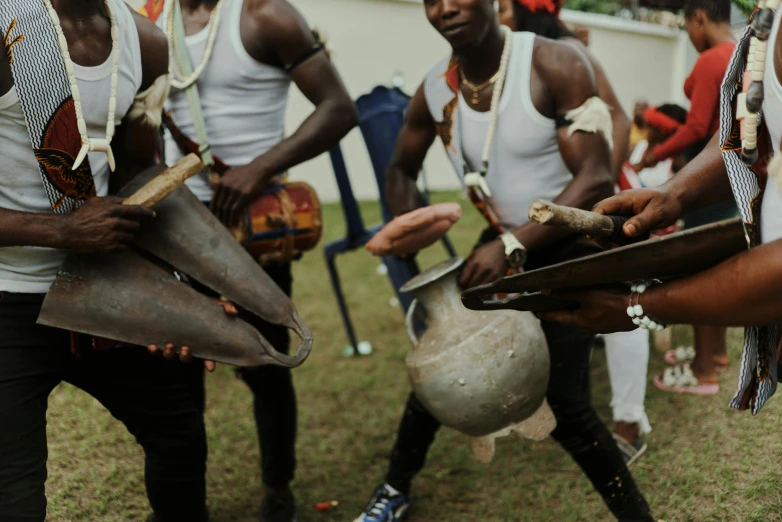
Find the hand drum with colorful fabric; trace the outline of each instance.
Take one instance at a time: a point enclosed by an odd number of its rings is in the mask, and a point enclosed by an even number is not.
[[[322,212],[320,200],[312,187],[305,182],[286,182],[273,185],[248,207],[243,225],[231,231],[237,239],[260,264],[284,263],[300,257],[303,252],[313,249],[318,243],[322,234]]]

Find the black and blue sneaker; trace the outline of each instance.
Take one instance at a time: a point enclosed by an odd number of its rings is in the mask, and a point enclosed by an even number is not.
[[[376,490],[372,499],[367,506],[364,511],[354,522],[397,522],[404,519],[411,505],[411,500],[409,496],[402,493],[385,483]]]

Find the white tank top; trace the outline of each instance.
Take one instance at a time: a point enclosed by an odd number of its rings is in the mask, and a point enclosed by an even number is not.
[[[13,86],[8,93],[0,97],[0,155],[3,159],[2,175],[0,179],[0,207],[25,212],[49,214],[53,213],[41,179],[38,163],[33,152],[27,127],[16,90]],[[20,293],[46,293],[53,282],[65,256],[65,251],[36,247],[0,247],[0,291]],[[119,126],[124,115],[128,112],[142,83],[142,68],[138,32],[131,12],[122,0],[111,0],[111,8],[117,20],[121,43],[115,124]],[[78,85],[81,93],[84,116],[90,137],[105,137],[110,91],[112,65],[110,56],[105,63],[96,67],[84,67],[74,64]],[[102,153],[89,153],[89,159],[98,197],[108,194],[108,171],[106,155]]]
[[[780,154],[780,140],[782,140],[782,88],[776,74],[774,60],[774,46],[779,35],[780,21],[782,17],[782,10],[777,10],[773,27],[769,39],[769,51],[767,55],[764,76],[764,93],[763,120],[768,129],[775,154]],[[765,243],[782,238],[782,185],[782,181],[777,177],[769,176],[764,195],[761,213],[761,239]]]
[[[244,0],[224,0],[224,5],[211,59],[197,83],[209,141],[213,152],[229,166],[241,166],[249,163],[282,141],[290,81],[289,77],[283,70],[257,61],[248,54],[241,40],[240,25]],[[186,96],[183,91],[173,89],[167,105],[173,119],[187,137],[197,142],[196,133]],[[205,51],[208,34],[208,26],[198,33],[185,38],[193,67],[200,63]],[[189,187],[201,201],[209,202],[213,195],[205,174],[196,176],[186,181]],[[166,131],[166,161],[170,164],[183,157],[180,150]],[[168,0],[158,23],[161,28],[165,27],[172,2]]]
[[[496,132],[490,155],[489,170],[486,176],[486,181],[492,193],[492,204],[503,226],[514,229],[528,221],[528,207],[537,199],[552,200],[560,194],[573,177],[564,162],[559,151],[555,121],[540,114],[533,104],[530,92],[532,58],[536,35],[526,32],[513,33],[513,39],[507,79],[501,98]],[[457,115],[453,119],[453,149],[449,153],[458,175],[463,176],[463,170],[458,164],[459,149],[470,171],[479,170],[491,115],[473,110],[459,92]],[[440,84],[444,84],[443,74],[448,64],[447,58],[435,67],[427,78],[425,88],[428,105],[435,121],[443,121],[443,108]]]

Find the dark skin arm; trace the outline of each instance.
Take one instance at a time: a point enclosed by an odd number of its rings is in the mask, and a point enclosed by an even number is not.
[[[696,324],[716,326],[738,326],[782,323],[782,301],[779,297],[782,293],[782,240],[777,240],[738,255],[709,270],[693,276],[655,286],[643,292],[640,302],[646,315],[660,324]],[[626,286],[622,288],[553,293],[558,297],[580,302],[581,308],[575,311],[563,311],[540,314],[541,319],[577,326],[593,332],[604,333],[632,330],[636,328],[626,313],[630,293]]]
[[[613,142],[612,159],[612,169],[615,181],[617,179],[628,156],[629,138],[631,123],[624,111],[603,69],[580,40],[571,40],[571,45],[579,46],[589,60],[595,73],[598,95],[609,107],[611,112],[613,128],[612,135]]]
[[[335,146],[358,122],[357,111],[335,68],[325,52],[321,51],[297,67],[291,74],[291,79],[316,109],[293,134],[247,165],[232,169],[223,176],[215,189],[212,210],[221,221],[230,225],[236,224],[247,207],[269,183],[272,178],[299,164],[311,159]],[[282,66],[293,63],[316,43],[311,30],[297,10],[285,0],[249,0],[245,3],[241,28],[242,40],[251,56],[261,62]]]
[[[386,199],[390,210],[396,217],[418,208],[420,200],[416,182],[427,153],[436,136],[436,129],[426,104],[423,86],[420,86],[409,104],[405,122],[396,141],[394,153],[386,173]]]
[[[624,224],[623,232],[630,237],[643,234],[648,231],[664,228],[674,224],[684,212],[699,209],[719,202],[728,200],[733,197],[725,166],[719,146],[719,136],[715,135],[703,151],[670,180],[659,187],[624,191],[597,204],[593,209],[597,212],[608,215],[620,215],[633,216]]]
[[[538,38],[533,56],[533,100],[541,113],[549,117],[566,114],[597,94],[597,88],[590,70],[590,65],[583,56],[568,43],[556,42]],[[568,137],[568,128],[558,130],[558,143],[563,160],[574,177],[554,202],[566,206],[587,209],[613,192],[613,180],[609,147],[604,137],[598,134],[577,132]],[[508,269],[504,253],[504,244],[496,239],[476,250],[467,261],[459,282],[465,289],[487,283],[506,275]],[[522,244],[530,251],[542,248],[568,235],[566,231],[529,222],[512,231]]]

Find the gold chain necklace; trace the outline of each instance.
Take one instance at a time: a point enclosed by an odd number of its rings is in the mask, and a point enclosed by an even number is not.
[[[460,68],[460,72],[461,82],[470,89],[472,90],[472,95],[470,101],[471,104],[476,105],[480,102],[480,92],[496,82],[500,76],[501,71],[499,70],[489,79],[483,83],[476,85],[468,80],[465,76],[462,68]]]

